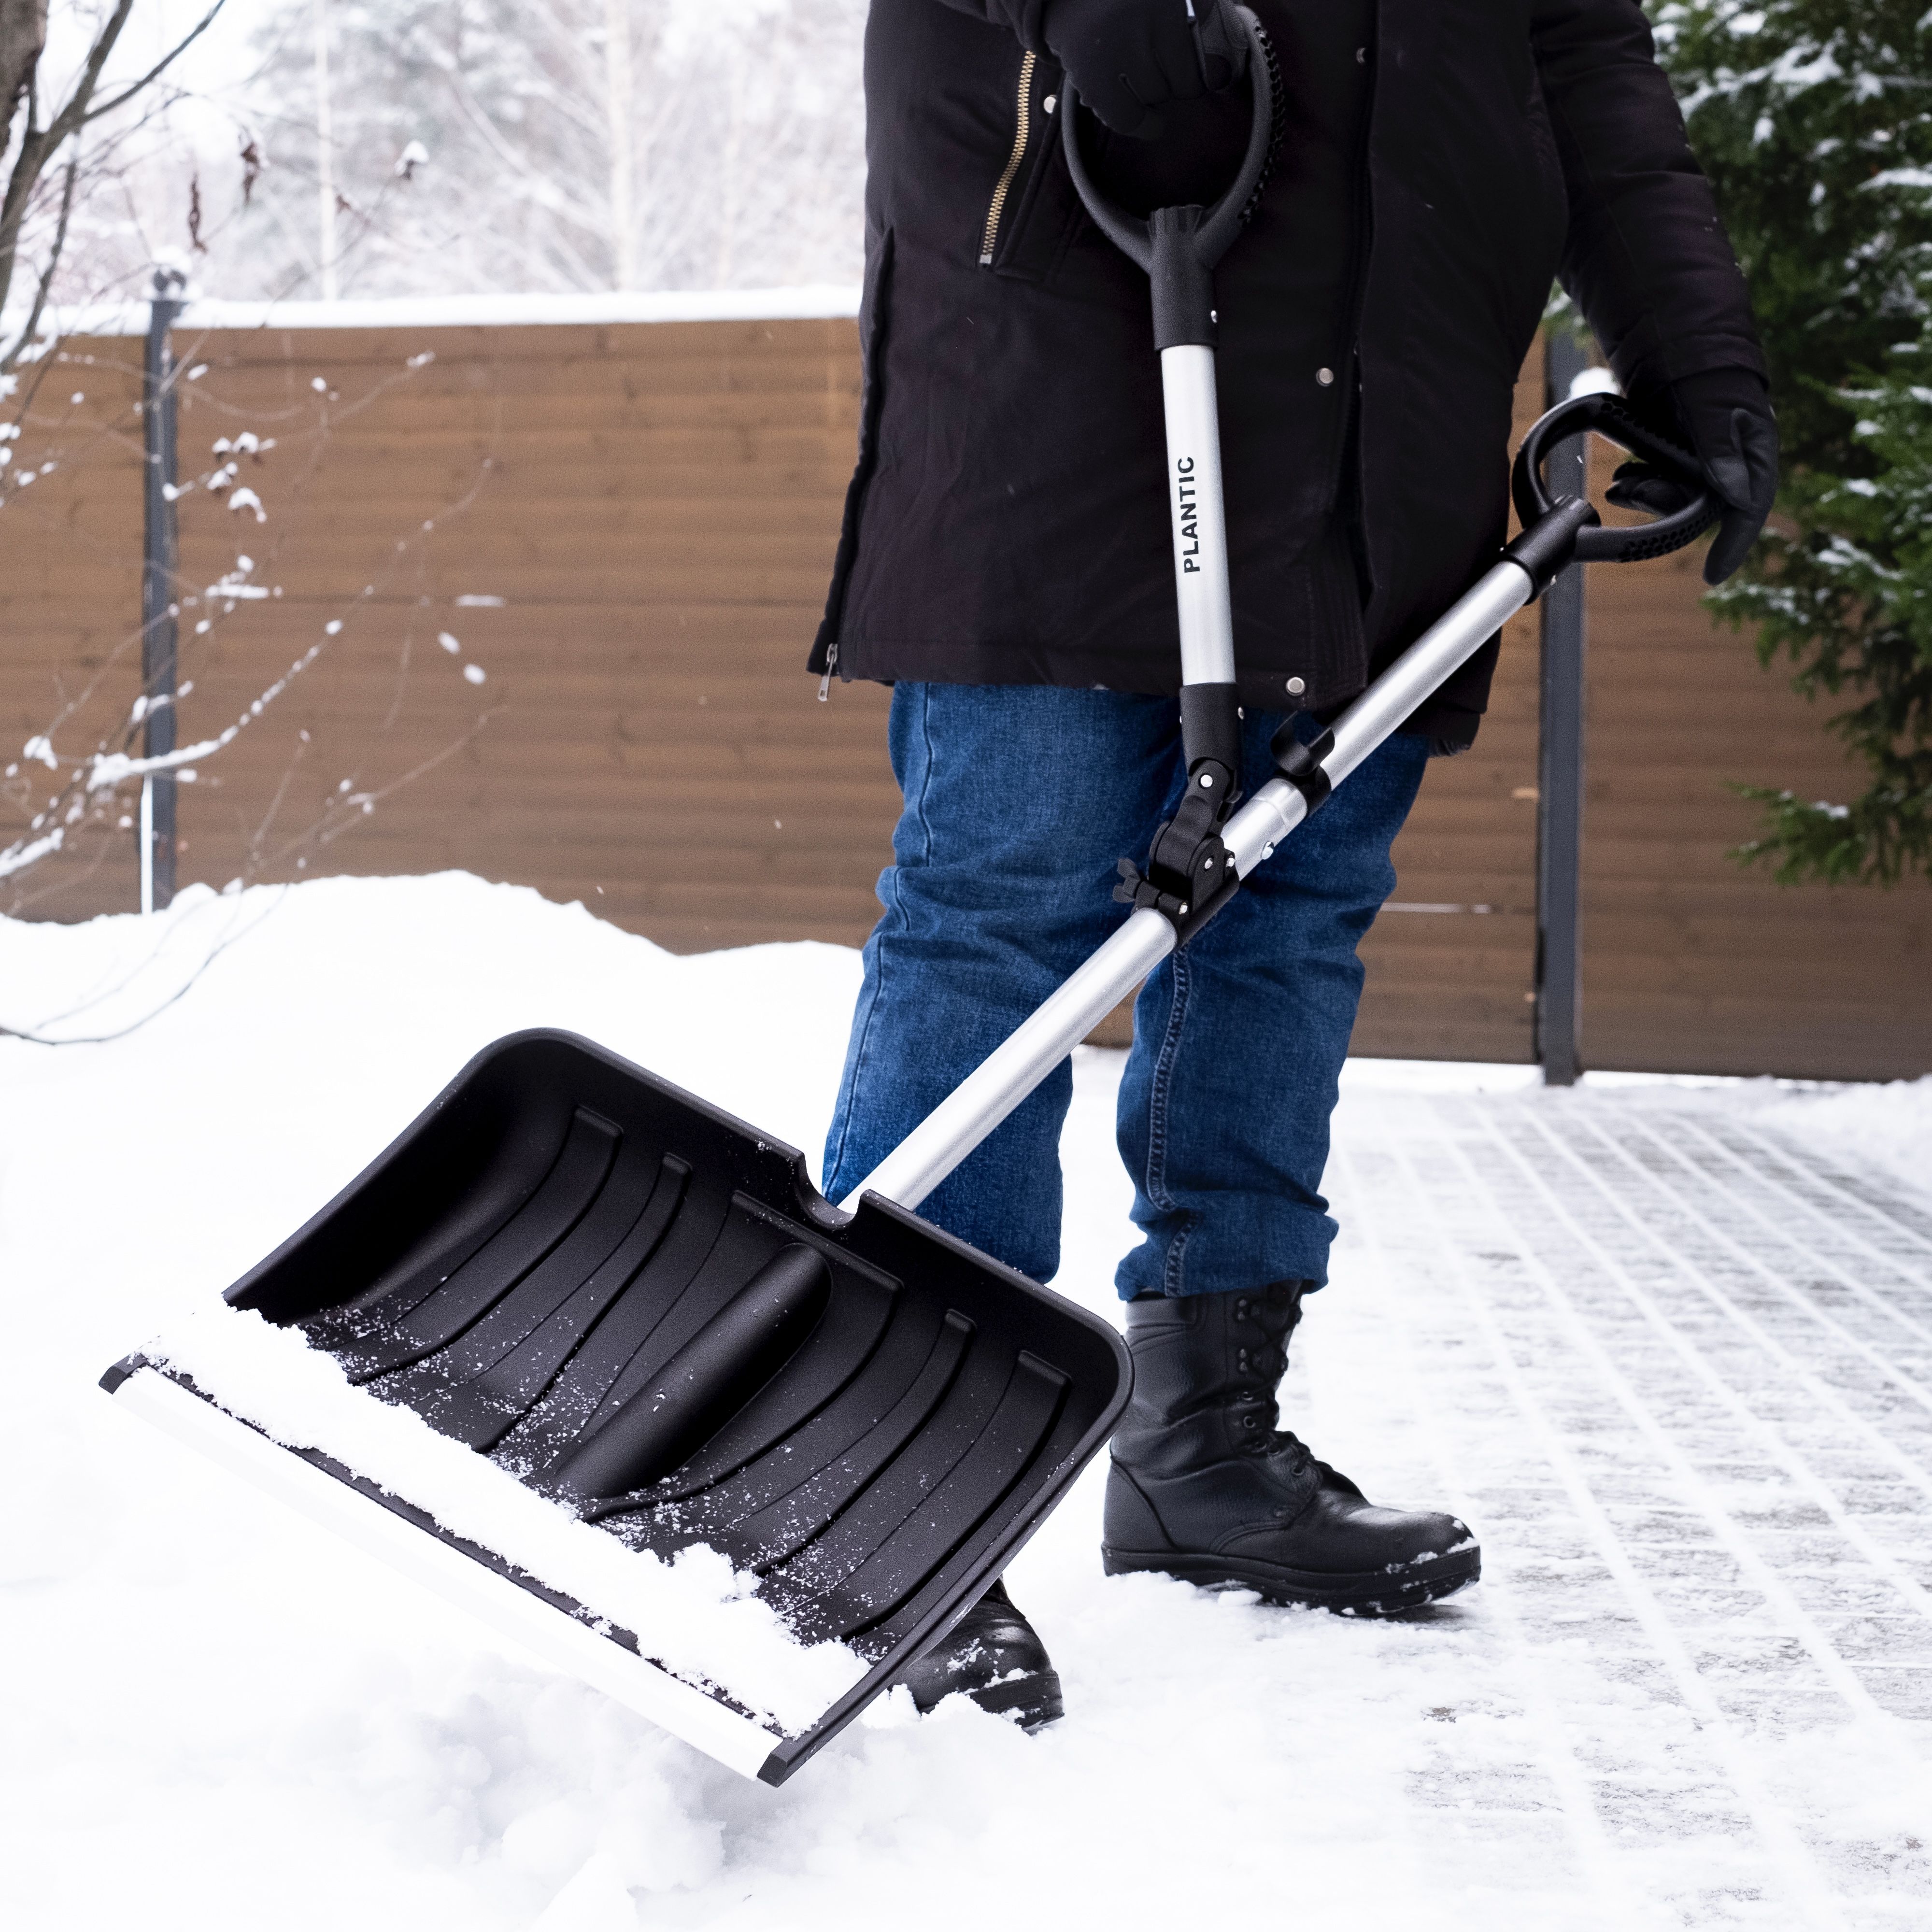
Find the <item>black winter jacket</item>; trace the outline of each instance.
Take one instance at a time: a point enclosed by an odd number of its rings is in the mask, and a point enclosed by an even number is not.
[[[1576,297],[1624,388],[1638,391],[1714,367],[1762,368],[1743,282],[1635,0],[1252,0],[1280,50],[1288,92],[1283,158],[1258,212],[1217,272],[1221,415],[1238,661],[1243,700],[1264,710],[1332,709],[1353,695],[1487,565],[1504,530],[1512,389],[1556,274]],[[813,669],[848,678],[1060,685],[1171,693],[1179,679],[1158,367],[1150,342],[1147,281],[1085,216],[1066,171],[1057,115],[1064,80],[1040,36],[1043,0],[873,0],[866,40],[868,176],[861,448]],[[1104,186],[1129,204],[1210,197],[1232,172],[1246,122],[1245,88],[1176,112],[1158,143],[1113,140],[1090,117],[1084,133]],[[1408,726],[1452,746],[1472,740],[1495,661],[1493,645],[1455,677]],[[1364,37],[1360,67],[1334,44],[1336,19]],[[1355,79],[1369,92],[1354,119],[1340,98]]]

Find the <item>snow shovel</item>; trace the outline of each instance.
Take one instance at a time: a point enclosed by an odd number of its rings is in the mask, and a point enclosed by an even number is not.
[[[1690,542],[1712,518],[1708,500],[1645,527],[1606,531],[1586,502],[1548,498],[1540,464],[1552,442],[1593,427],[1696,488],[1696,464],[1598,395],[1556,410],[1526,440],[1514,479],[1524,530],[1460,602],[1310,746],[1279,737],[1276,770],[1238,809],[1240,774],[1214,377],[1212,269],[1238,230],[1270,164],[1278,91],[1259,25],[1246,13],[1255,123],[1240,178],[1216,206],[1129,218],[1094,193],[1066,112],[1066,160],[1093,218],[1151,275],[1163,380],[1179,602],[1186,800],[1116,892],[1133,908],[1101,948],[836,1208],[816,1192],[800,1154],[588,1042],[556,1031],[524,1032],[487,1047],[358,1178],[226,1293],[227,1306],[113,1367],[102,1383],[122,1404],[307,1510],[728,1766],[776,1785],[826,1744],[979,1598],[1107,1438],[1127,1400],[1130,1365],[1112,1327],[920,1220],[914,1210],[1155,964],[1190,938],[1426,695],[1573,560],[1657,556]]]

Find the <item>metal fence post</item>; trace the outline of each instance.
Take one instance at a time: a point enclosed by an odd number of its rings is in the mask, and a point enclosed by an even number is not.
[[[1585,765],[1584,718],[1586,620],[1584,566],[1573,564],[1556,579],[1541,600],[1538,874],[1538,936],[1534,1010],[1536,1053],[1546,1084],[1572,1085],[1581,1071],[1580,858]],[[1546,408],[1568,398],[1575,379],[1592,365],[1583,347],[1568,334],[1552,331],[1546,340]],[[1556,446],[1546,466],[1551,495],[1584,495],[1587,490],[1586,438],[1576,437]]]
[[[144,490],[144,550],[142,584],[143,758],[164,757],[176,748],[178,668],[177,402],[170,330],[181,308],[184,278],[178,271],[158,268],[154,272],[143,364]],[[145,914],[167,908],[174,896],[176,872],[176,782],[171,771],[144,775],[140,810],[141,910]]]

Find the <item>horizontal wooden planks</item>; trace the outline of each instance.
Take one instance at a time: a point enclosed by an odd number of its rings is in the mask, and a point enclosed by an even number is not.
[[[1486,716],[1468,752],[1430,760],[1418,800],[1393,851],[1398,880],[1391,904],[1454,908],[1422,913],[1384,910],[1360,947],[1367,979],[1351,1050],[1369,1055],[1520,1063],[1533,1058],[1536,824],[1534,803],[1515,795],[1534,788],[1537,780],[1539,632],[1533,614],[1506,626]],[[1533,356],[1516,390],[1515,433],[1520,436],[1534,419],[1540,400],[1538,358]]]
[[[540,887],[681,951],[790,938],[860,940],[898,802],[884,750],[884,691],[841,686],[823,706],[802,666],[827,579],[858,422],[856,325],[832,321],[184,334],[182,502],[184,741],[251,721],[182,791],[184,880],[465,868]],[[1700,608],[1695,556],[1592,573],[1586,900],[1586,1058],[1596,1066],[1881,1076],[1932,1066],[1925,984],[1932,938],[1924,892],[1784,891],[1726,857],[1754,824],[1728,781],[1768,782],[1833,796],[1856,784],[1808,707]],[[1522,1060],[1532,1054],[1538,643],[1533,613],[1508,626],[1489,716],[1471,754],[1433,763],[1395,854],[1400,884],[1370,937],[1357,1052]],[[79,700],[59,738],[64,752],[113,740],[136,688],[140,540],[138,342],[70,343],[38,394],[28,440],[58,464],[0,515],[0,720],[16,747]],[[71,917],[132,903],[133,836],[110,824],[32,875],[28,914]],[[232,512],[203,485],[244,430],[275,445],[238,466],[268,517]],[[316,658],[259,718],[252,701],[316,644]],[[257,600],[211,590],[246,556]],[[1519,431],[1540,404],[1539,358],[1518,392]]]
[[[1594,569],[1591,587],[1584,899],[1584,1050],[1587,1064],[1613,1068],[1846,1078],[1898,1078],[1932,1069],[1932,897],[1922,880],[1893,890],[1782,886],[1730,856],[1756,830],[1756,810],[1731,788],[1738,781],[1791,786],[1808,796],[1846,797],[1862,784],[1823,727],[1834,706],[1809,704],[1790,691],[1787,676],[1760,668],[1750,639],[1714,623],[1700,604],[1700,549],[1651,563]],[[1606,454],[1598,447],[1594,482],[1607,482]]]

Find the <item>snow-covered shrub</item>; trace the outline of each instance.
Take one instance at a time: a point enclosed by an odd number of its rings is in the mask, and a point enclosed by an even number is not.
[[[1779,522],[1738,577],[1710,600],[1732,620],[1756,625],[1761,657],[1790,656],[1799,692],[1858,698],[1831,725],[1870,772],[1864,793],[1847,801],[1808,801],[1774,784],[1742,788],[1766,808],[1765,829],[1741,856],[1771,863],[1784,879],[1887,880],[1932,868],[1932,554],[1924,535],[1932,465],[1932,17],[1922,0],[1669,0],[1652,6],[1663,57],[1682,98],[1692,136],[1749,278],[1770,366],[1786,466]]]

